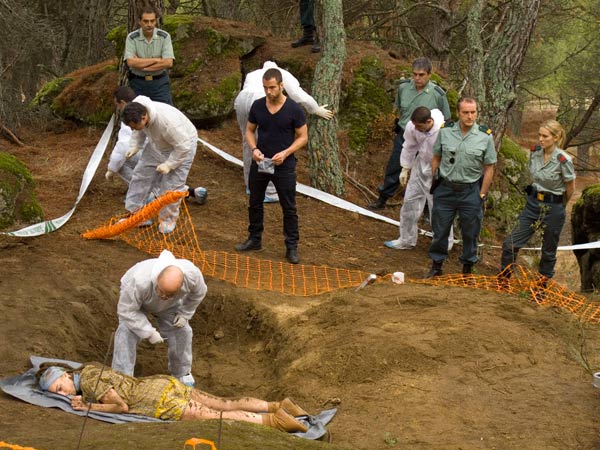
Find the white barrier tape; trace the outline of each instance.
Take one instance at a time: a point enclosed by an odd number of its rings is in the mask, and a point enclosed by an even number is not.
[[[115,118],[113,114],[106,128],[92,155],[84,172],[78,196],[72,209],[64,215],[58,218],[38,223],[16,231],[10,232],[4,232],[0,233],[8,236],[25,237],[31,237],[46,234],[55,231],[62,226],[69,220],[92,180],[108,144],[111,136]]]
[[[386,222],[395,226],[399,227],[399,222],[361,207],[345,200],[311,187],[297,182],[297,191],[307,196],[317,199],[333,206],[357,213]],[[243,162],[237,158],[232,156],[202,139],[198,137],[198,141],[215,153],[222,157],[222,158],[239,166],[243,167]]]
[[[399,227],[399,222],[371,211],[339,198],[311,187],[298,183],[297,187],[297,191],[301,193],[337,207],[358,213]],[[243,167],[243,162],[202,139],[198,138],[199,142],[224,159],[237,165]],[[578,250],[585,249],[600,248],[600,241],[590,243],[566,246],[560,246],[556,249],[561,251],[568,250]],[[433,236],[432,232],[421,229],[419,229],[419,234],[431,237]],[[499,246],[492,246],[485,244],[479,244],[479,246],[484,246],[492,248],[502,248]],[[522,248],[521,250],[539,250],[541,248]],[[463,243],[459,240],[455,240],[455,243]]]

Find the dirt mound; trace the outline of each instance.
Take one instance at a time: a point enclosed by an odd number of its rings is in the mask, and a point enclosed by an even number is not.
[[[289,394],[311,411],[338,405],[339,411],[330,428],[338,448],[366,449],[405,448],[595,448],[600,444],[597,431],[600,408],[589,370],[599,366],[600,335],[597,327],[582,326],[566,312],[538,307],[528,299],[468,289],[377,283],[358,292],[346,290],[316,297],[303,298],[239,289],[209,278],[209,294],[190,323],[194,330],[194,374],[201,388],[225,396],[250,395],[275,400]],[[121,211],[125,186],[106,183],[99,172],[72,219],[60,231],[34,239],[1,241],[0,308],[4,321],[0,334],[0,377],[26,370],[30,354],[81,360],[105,360],[111,334],[117,325],[116,306],[120,276],[136,262],[149,257],[119,241],[84,241],[79,235]],[[397,236],[395,227],[318,203],[312,199],[299,198],[301,236],[300,253],[303,262],[387,273],[401,269],[410,277],[418,277],[428,269],[427,239],[422,236],[416,249],[402,252],[383,248],[383,241]],[[205,206],[189,204],[201,247],[229,251],[246,236],[247,216],[242,171],[200,148],[190,176],[190,184],[207,186],[210,198]],[[47,218],[60,216],[73,205],[82,172],[102,130],[81,129],[59,135],[24,135],[29,145],[17,152],[32,171]],[[72,415],[28,405],[2,394],[0,398],[1,439],[41,449],[75,448],[82,420]],[[88,421],[81,448],[181,448],[184,440],[192,436],[218,440],[218,423],[114,426]],[[221,449],[267,448],[280,449],[325,448],[325,444],[302,441],[249,424],[223,424]],[[264,250],[259,257],[280,262],[284,257],[280,210],[277,204],[266,206]],[[141,344],[137,372],[141,375],[167,372],[165,347]],[[239,157],[239,131],[232,121],[222,127],[200,135]],[[491,248],[477,270],[491,274],[497,267],[498,255]],[[447,265],[448,271],[458,270],[456,248]],[[358,194],[350,191],[349,199],[363,203]],[[398,208],[389,208],[386,213],[397,219]],[[382,167],[387,151],[383,156],[372,167]],[[300,166],[307,166],[302,154]]]

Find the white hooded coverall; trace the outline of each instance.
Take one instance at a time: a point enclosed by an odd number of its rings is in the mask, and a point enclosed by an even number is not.
[[[403,204],[400,213],[400,236],[397,241],[396,248],[401,249],[409,249],[416,246],[418,234],[418,221],[424,209],[426,201],[429,207],[430,215],[433,208],[433,196],[430,192],[433,177],[431,165],[432,159],[432,148],[435,142],[441,126],[444,122],[444,117],[441,111],[437,109],[432,109],[431,114],[434,124],[428,132],[417,131],[412,121],[408,122],[403,136],[405,140],[400,159],[401,167],[411,169],[410,176],[405,192]],[[453,233],[452,228],[449,235],[449,245],[451,248],[453,241]]]
[[[158,329],[168,346],[168,367],[171,374],[177,378],[190,374],[192,363],[192,330],[188,322],[181,328],[173,326],[174,317],[179,314],[189,321],[206,295],[207,287],[200,271],[192,262],[184,259],[176,259],[170,251],[164,250],[159,257],[142,261],[130,268],[121,279],[120,295],[117,309],[119,324],[115,334],[112,368],[133,377],[137,346],[141,340],[149,338],[156,330],[150,321],[147,315],[153,316],[157,319]],[[161,299],[156,292],[157,278],[167,266],[176,266],[181,269],[184,275],[183,285],[178,293],[173,298]]]
[[[278,67],[276,63],[271,61],[266,61],[263,65],[263,69],[258,69],[247,74],[242,89],[235,99],[234,106],[238,123],[242,134],[243,154],[243,165],[244,181],[247,188],[248,186],[249,173],[252,161],[252,150],[248,146],[245,136],[249,112],[252,105],[255,101],[266,96],[263,86],[262,79],[264,74],[268,69],[275,68],[279,69],[282,74],[283,86],[288,96],[297,103],[304,107],[310,113],[314,115],[319,108],[319,106],[315,99],[300,87],[299,81],[289,72],[284,69]],[[271,197],[276,196],[276,189],[271,181],[266,189],[266,196]]]
[[[130,142],[130,148],[141,148],[148,137],[148,144],[134,170],[125,202],[125,207],[129,212],[134,212],[143,206],[156,181],[158,183],[157,194],[161,195],[169,191],[188,191],[186,180],[196,152],[198,134],[194,125],[183,113],[174,107],[165,103],[155,102],[144,96],[137,96],[133,101],[146,107],[148,114],[148,125],[141,131],[134,130]],[[175,225],[179,214],[179,202],[164,207],[160,213],[160,222]],[[161,175],[156,169],[162,163],[167,164],[171,169],[169,173]]]

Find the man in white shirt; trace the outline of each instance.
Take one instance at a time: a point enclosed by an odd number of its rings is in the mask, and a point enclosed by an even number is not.
[[[433,177],[431,168],[432,156],[432,149],[440,129],[444,122],[444,115],[439,109],[430,110],[426,107],[421,106],[414,110],[404,132],[404,141],[400,161],[402,169],[400,176],[400,184],[406,187],[403,204],[400,213],[400,235],[398,239],[387,241],[383,244],[389,248],[402,250],[415,248],[417,242],[418,232],[418,221],[427,202],[431,214],[433,207],[433,196],[430,192]],[[453,234],[451,229],[449,237],[449,246],[452,246]]]
[[[247,192],[250,169],[252,162],[252,151],[249,147],[245,136],[250,108],[255,101],[266,96],[262,81],[262,77],[267,70],[273,68],[279,69],[282,75],[284,88],[289,98],[304,107],[309,113],[317,115],[327,120],[333,118],[333,112],[325,108],[327,105],[319,106],[315,99],[300,87],[299,81],[289,72],[278,67],[276,63],[271,61],[266,61],[263,65],[263,69],[258,69],[247,74],[242,89],[236,98],[234,104],[238,123],[242,134],[243,152],[243,160],[244,180]],[[265,196],[265,202],[278,202],[278,197],[273,183],[269,183]]]

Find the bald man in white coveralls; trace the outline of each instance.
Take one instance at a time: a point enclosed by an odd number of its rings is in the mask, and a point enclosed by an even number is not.
[[[138,263],[128,270],[122,278],[118,308],[119,325],[115,334],[112,368],[127,375],[133,376],[136,359],[137,345],[142,339],[148,339],[150,343],[157,344],[166,341],[168,348],[168,368],[171,374],[188,386],[194,386],[194,379],[191,373],[192,361],[192,330],[188,322],[206,295],[207,287],[200,271],[192,262],[184,259],[177,259],[167,250],[163,250],[159,258],[149,259]],[[152,316],[157,320],[158,331],[150,321],[148,315]]]
[[[402,169],[400,176],[400,184],[406,187],[403,204],[400,213],[400,235],[398,239],[387,241],[383,244],[389,248],[402,250],[415,248],[417,242],[418,232],[418,221],[423,212],[426,201],[429,207],[430,215],[433,208],[433,196],[430,192],[433,176],[431,167],[432,157],[432,149],[440,129],[444,122],[443,113],[437,109],[430,110],[421,106],[414,110],[404,132],[404,141],[400,161]],[[451,228],[449,236],[449,250],[453,244],[453,232]]]
[[[263,69],[258,69],[247,74],[242,89],[236,98],[234,104],[237,120],[242,134],[243,152],[243,162],[244,180],[246,188],[248,189],[248,182],[252,158],[252,150],[248,146],[245,136],[249,112],[254,101],[266,96],[263,85],[262,77],[267,70],[271,68],[278,68],[282,74],[283,84],[285,91],[290,98],[303,107],[311,114],[315,114],[327,120],[333,118],[333,112],[325,108],[327,105],[319,106],[315,99],[301,88],[298,80],[289,72],[278,67],[276,63],[271,61],[266,61],[263,65]],[[271,181],[268,185],[265,196],[265,202],[277,202],[278,198],[275,187]]]

